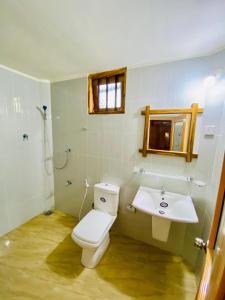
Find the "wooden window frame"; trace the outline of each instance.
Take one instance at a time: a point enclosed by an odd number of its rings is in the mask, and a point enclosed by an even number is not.
[[[124,68],[117,69],[115,70],[107,71],[99,73],[91,74],[88,77],[88,113],[91,114],[120,114],[125,113],[125,105],[126,85],[126,77],[127,69],[126,67]],[[121,107],[119,108],[114,108],[100,109],[99,106],[99,102],[95,100],[93,88],[93,81],[97,79],[98,80],[106,78],[106,79],[118,75],[123,75],[122,85],[121,102]]]

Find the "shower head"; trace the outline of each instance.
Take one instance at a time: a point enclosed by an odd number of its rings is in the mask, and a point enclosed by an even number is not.
[[[43,119],[43,120],[47,120],[46,109],[47,111],[47,106],[43,106],[43,110],[39,107],[37,106],[36,108],[40,113]]]

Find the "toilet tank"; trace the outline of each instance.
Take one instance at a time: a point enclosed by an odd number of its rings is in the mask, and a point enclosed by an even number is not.
[[[111,215],[116,216],[117,214],[119,202],[119,195],[120,187],[118,186],[106,183],[99,183],[94,185],[94,208],[103,212],[105,212]]]

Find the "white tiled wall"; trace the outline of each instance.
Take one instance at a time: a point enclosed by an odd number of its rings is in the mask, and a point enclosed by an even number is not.
[[[216,125],[217,132],[221,126],[222,112],[225,101],[216,99],[212,100],[205,85],[205,78],[213,72],[216,68],[225,66],[225,51],[219,56],[194,59],[148,67],[128,70],[127,79],[126,111],[125,115],[87,115],[87,78],[59,82],[51,84],[52,99],[54,156],[59,162],[66,147],[70,146],[72,150],[68,167],[63,170],[55,170],[55,191],[56,207],[77,216],[80,206],[84,191],[83,181],[86,176],[91,185],[85,210],[89,209],[93,200],[93,186],[96,182],[105,181],[121,185],[120,207],[117,222],[117,229],[124,234],[171,251],[177,254],[181,254],[194,265],[198,251],[193,248],[193,238],[197,235],[201,236],[205,226],[206,210],[215,203],[215,192],[211,198],[211,205],[207,195],[211,188],[212,169],[216,162],[221,162],[222,151],[219,147],[220,139],[218,133],[214,138],[206,139],[203,134],[203,125]],[[137,151],[142,145],[144,118],[139,114],[143,107],[150,104],[152,108],[187,107],[197,101],[206,110],[198,123],[196,147],[199,153],[199,158],[191,163],[186,163],[183,158],[151,155],[144,159]],[[140,212],[133,214],[126,210],[126,205],[131,202],[140,184],[158,188],[165,184],[167,190],[186,194],[190,192],[196,206],[200,221],[198,225],[188,225],[177,223],[172,224],[171,233],[167,243],[156,242],[151,235],[151,217]],[[210,188],[191,187],[186,183],[180,181],[136,175],[132,173],[133,166],[143,166],[147,169],[156,172],[174,175],[190,175],[205,181],[210,184]],[[215,178],[219,178],[219,163],[215,169]],[[72,185],[68,187],[64,186],[67,179],[72,180]]]
[[[225,74],[223,74],[212,87],[208,88],[207,96],[208,114],[206,119],[208,124],[212,124],[212,123],[216,125],[216,134],[214,138],[209,140],[205,146],[204,159],[205,173],[208,167],[208,180],[209,184],[206,189],[205,198],[205,211],[201,214],[204,214],[202,223],[204,224],[201,231],[199,235],[205,240],[209,239],[208,238],[213,216],[218,190],[220,179],[221,170],[225,149]],[[219,71],[224,70],[225,64],[225,51],[213,56],[211,61],[213,70]],[[196,267],[197,273],[197,277],[198,281],[200,278],[202,266],[202,262],[204,258],[204,254],[202,252],[198,252]],[[212,161],[210,159],[210,166],[208,157],[209,155],[209,149],[214,155]],[[211,142],[211,149],[208,148],[209,142]],[[191,226],[188,233],[191,234]]]
[[[41,106],[45,103],[51,112],[50,89],[50,84],[36,81],[0,67],[0,155],[1,159],[0,172],[0,235],[1,235],[13,229],[39,213],[53,206],[54,206],[53,185],[53,175],[52,166],[48,166],[51,168],[51,175],[47,175],[44,169],[43,130],[43,123],[39,112],[37,111],[36,106]],[[51,117],[47,122],[49,146],[48,154],[52,159],[52,140]],[[28,141],[23,141],[23,133],[28,135]],[[47,163],[51,164],[51,160]]]

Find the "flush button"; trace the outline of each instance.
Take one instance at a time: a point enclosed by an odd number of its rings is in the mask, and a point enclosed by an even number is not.
[[[102,197],[100,197],[100,201],[104,203],[106,202],[106,199]]]
[[[168,207],[168,203],[164,202],[161,202],[160,205],[162,207]]]

